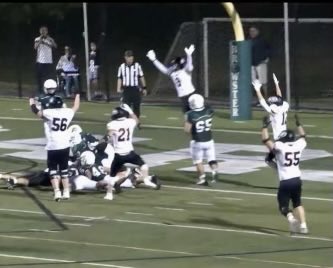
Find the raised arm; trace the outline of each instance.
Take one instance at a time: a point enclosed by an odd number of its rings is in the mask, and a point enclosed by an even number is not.
[[[169,74],[168,69],[167,67],[158,60],[157,61],[156,55],[154,51],[155,50],[151,50],[149,51],[148,51],[147,55],[146,55],[149,59],[155,66],[159,71],[166,75],[168,75]]]
[[[72,108],[74,112],[74,113],[78,111],[80,106],[80,94],[78,93],[76,93],[73,106]]]
[[[254,80],[252,83],[256,92],[256,94],[258,98],[258,100],[262,107],[269,113],[273,112],[272,111],[271,108],[267,105],[266,101],[262,95],[260,90],[262,85],[259,80]]]
[[[43,118],[43,114],[42,111],[38,109],[36,105],[35,100],[34,98],[29,98],[29,104],[33,113],[37,115],[38,117],[42,119]]]
[[[187,57],[186,61],[185,70],[188,72],[192,72],[194,68],[193,66],[192,57],[192,53],[194,52],[195,48],[193,44],[191,44],[189,48],[185,47],[184,51],[185,51]]]
[[[263,119],[263,125],[261,133],[261,137],[263,144],[265,144],[267,148],[271,151],[274,149],[274,144],[272,140],[270,139],[268,131],[268,127],[270,123],[269,117],[267,116],[266,115]]]
[[[276,95],[282,97],[282,94],[281,90],[279,86],[279,82],[277,78],[273,72],[273,79],[275,84],[276,90]]]
[[[300,137],[305,138],[306,136],[306,134],[302,125],[299,120],[298,114],[295,114],[295,119],[298,133]]]

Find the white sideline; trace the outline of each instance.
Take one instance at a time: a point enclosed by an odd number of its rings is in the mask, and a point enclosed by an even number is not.
[[[235,133],[244,134],[253,134],[260,135],[260,131],[247,131],[241,130],[221,129],[211,129],[215,132]],[[143,124],[142,127],[148,128],[169,129],[176,129],[183,130],[183,127],[171,126],[159,125]],[[5,120],[10,120],[31,121],[40,121],[40,119],[38,118],[28,118],[8,117],[0,117],[0,119]],[[85,121],[81,121],[73,120],[73,123],[78,123],[104,125],[106,124],[102,122]],[[312,138],[333,139],[333,136],[321,135],[310,135],[310,134],[306,137]]]
[[[59,259],[44,258],[29,256],[16,255],[8,254],[0,254],[0,257],[14,258],[19,259],[26,259],[43,261],[47,261],[63,263],[70,263],[86,265],[93,266],[107,267],[120,268],[133,268],[135,267],[123,266],[107,264],[102,264],[90,262],[71,261],[67,260]],[[42,262],[41,265],[43,264]]]
[[[231,193],[233,193],[247,195],[267,196],[271,196],[276,197],[276,194],[267,193],[259,192],[253,192],[239,191],[231,190],[213,189],[197,188],[189,187],[177,186],[167,185],[163,185],[164,188],[168,188],[186,190],[201,191],[212,192]],[[310,197],[302,197],[302,199],[307,200],[324,201],[333,202],[333,199],[324,198]]]

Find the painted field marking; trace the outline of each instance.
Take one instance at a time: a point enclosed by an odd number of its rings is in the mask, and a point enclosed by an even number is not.
[[[24,109],[18,108],[14,108],[10,110],[17,111],[22,111]]]
[[[231,193],[247,195],[267,196],[277,197],[276,196],[276,194],[266,193],[258,192],[254,192],[238,191],[232,190],[212,189],[199,188],[187,187],[177,186],[167,185],[163,185],[164,188],[168,188],[182,190],[202,191],[207,192],[212,192]],[[307,200],[324,201],[333,202],[333,199],[324,198],[310,197],[303,197],[301,198]]]
[[[4,254],[0,254],[0,257],[14,258],[19,259],[27,259],[34,260],[54,262],[65,263],[70,263],[86,265],[93,266],[107,267],[120,268],[133,268],[135,267],[123,266],[107,264],[104,264],[89,262],[74,261],[59,259],[44,258],[29,256],[18,255]],[[30,265],[28,264],[27,264],[28,266]],[[42,262],[41,265],[43,264]]]
[[[303,126],[309,128],[313,128],[317,126],[315,125],[303,125]]]
[[[218,258],[232,259],[239,260],[243,260],[249,262],[258,262],[265,263],[282,264],[294,266],[300,266],[318,268],[331,268],[322,266],[305,264],[301,263],[296,263],[277,261],[263,259],[251,258],[238,257],[228,256],[215,256]]]
[[[86,112],[78,111],[75,113],[80,114],[84,114]]]
[[[178,120],[180,118],[178,117],[169,117],[166,119],[171,120]]]
[[[85,224],[73,223],[69,223],[65,222],[63,223],[67,225],[78,226],[87,227],[91,227],[91,225]]]
[[[140,115],[141,118],[147,118],[147,116],[145,115]]]
[[[210,203],[206,203],[192,202],[188,202],[186,203],[192,205],[207,206],[214,206],[214,204]]]
[[[52,233],[61,232],[59,231],[52,230],[40,229],[28,229],[29,231],[44,232]]]
[[[162,210],[166,210],[179,211],[183,211],[186,209],[180,208],[175,208],[161,207],[154,207],[154,208]]]
[[[212,129],[212,131],[217,132],[233,133],[244,134],[251,134],[260,135],[260,132],[254,131],[235,130],[227,129]],[[170,126],[160,125],[143,124],[142,127],[148,128],[169,129],[176,129],[183,130],[183,127]],[[4,117],[0,117],[0,119],[5,120],[10,120],[29,121],[42,121],[38,118],[26,118],[10,117],[6,117],[2,116]],[[74,120],[71,122],[75,123],[88,124],[100,125],[104,125],[108,122],[103,123],[105,122],[86,121],[82,121]],[[307,135],[307,137],[312,138],[333,139],[333,136],[321,135]]]
[[[145,213],[131,212],[125,212],[125,214],[136,215],[151,216],[152,216],[154,215],[149,213]]]
[[[220,199],[228,200],[235,201],[241,201],[245,199],[236,198],[226,197],[222,197],[216,196],[213,198]]]
[[[102,220],[106,218],[107,217],[103,216],[101,217],[90,217],[83,220],[86,221],[91,221],[98,220]]]

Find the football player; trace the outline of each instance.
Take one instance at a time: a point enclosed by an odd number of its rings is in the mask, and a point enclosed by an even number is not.
[[[6,182],[7,187],[9,190],[13,190],[16,186],[27,186],[31,187],[40,186],[51,186],[50,180],[49,178],[48,169],[42,171],[24,172],[20,173],[6,174],[0,174],[0,179],[5,180]]]
[[[139,121],[135,114],[133,112],[131,108],[127,106],[123,106],[121,107],[116,107],[112,112],[111,117],[111,121],[107,125],[107,133],[109,141],[112,144],[115,151],[114,159],[113,159],[110,170],[110,175],[117,178],[117,183],[113,187],[119,187],[123,180],[117,174],[123,167],[125,163],[134,165],[139,167],[142,176],[137,180],[142,182],[149,187],[156,189],[160,189],[161,185],[156,175],[149,176],[149,168],[142,158],[135,151],[132,143],[133,135],[134,130],[137,125]]]
[[[208,185],[204,168],[203,160],[206,159],[211,169],[212,182],[216,182],[217,178],[217,174],[218,164],[216,160],[215,151],[215,147],[211,129],[214,111],[207,105],[205,105],[203,96],[199,94],[193,94],[189,99],[189,103],[190,111],[186,112],[185,116],[184,131],[190,134],[192,139],[190,143],[190,150],[193,162],[196,167],[199,178],[197,185]]]
[[[262,141],[270,151],[276,151],[276,156],[277,166],[280,183],[277,195],[280,211],[287,219],[289,223],[290,232],[295,233],[299,232],[303,234],[308,234],[308,228],[306,223],[305,212],[301,199],[302,189],[301,172],[299,166],[301,155],[306,146],[305,132],[301,124],[297,115],[295,115],[297,129],[300,138],[296,139],[295,134],[292,130],[288,129],[281,132],[278,138],[274,142],[270,140],[267,128],[270,123],[270,119],[266,116],[263,120],[262,137]],[[292,201],[293,211],[289,210],[289,204],[290,200]]]
[[[188,103],[188,98],[195,92],[195,88],[192,82],[192,73],[193,69],[192,58],[192,54],[195,49],[193,43],[189,48],[185,47],[184,51],[185,51],[187,57],[177,57],[172,61],[168,67],[161,63],[156,57],[154,50],[149,50],[146,56],[151,60],[158,70],[159,70],[164,74],[169,76],[172,80],[177,91],[178,98],[182,101],[182,109],[184,113],[190,110]]]
[[[273,134],[274,140],[277,140],[281,132],[287,130],[287,113],[289,109],[289,103],[283,100],[281,90],[279,86],[279,82],[274,73],[273,74],[273,79],[275,84],[276,90],[276,94],[269,97],[266,101],[262,95],[260,90],[262,85],[258,80],[253,81],[253,85],[257,95],[259,101],[262,107],[269,113]],[[273,159],[275,158],[274,152],[270,151],[265,157],[265,161],[270,167],[276,168],[276,163]]]
[[[70,193],[68,177],[68,164],[69,156],[70,138],[67,129],[80,105],[80,96],[77,92],[72,108],[63,108],[63,101],[61,97],[56,95],[50,97],[46,105],[46,109],[39,110],[36,105],[35,99],[30,97],[29,102],[32,112],[42,119],[44,124],[44,129],[47,141],[45,149],[47,150],[47,166],[48,168],[52,186],[54,190],[54,200],[59,201],[62,199],[70,199]],[[60,191],[60,178],[63,186],[63,192]]]
[[[44,94],[38,96],[36,100],[40,106],[39,108],[43,109],[47,109],[50,103],[50,98],[55,97],[58,86],[56,81],[52,79],[49,79],[44,82]]]

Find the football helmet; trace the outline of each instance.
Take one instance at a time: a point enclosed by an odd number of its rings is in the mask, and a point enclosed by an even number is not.
[[[58,86],[55,80],[51,79],[49,79],[44,82],[44,90],[45,94],[49,94],[51,95],[55,94],[56,91]]]
[[[81,154],[80,159],[81,166],[90,166],[94,165],[95,161],[95,155],[93,152],[89,151],[86,151]]]
[[[125,110],[120,107],[117,107],[112,111],[111,116],[111,120],[117,120],[121,118],[127,118],[129,117],[129,113]]]
[[[71,125],[68,129],[69,132],[72,133],[82,133],[82,128],[77,124],[73,124],[75,125]]]
[[[186,58],[184,57],[177,57],[170,62],[170,67],[173,71],[183,69],[185,66],[186,62]]]
[[[278,106],[282,106],[283,104],[283,100],[281,96],[270,96],[267,100],[268,105],[273,105],[273,104]]]
[[[198,94],[194,94],[190,96],[188,100],[189,105],[192,110],[194,110],[199,109],[204,107],[204,99],[202,95]]]
[[[42,99],[41,98],[41,103],[42,109],[49,109],[62,108],[64,103],[61,97],[57,95],[53,95],[51,96],[47,96]]]
[[[293,131],[289,129],[282,131],[279,136],[277,140],[277,141],[284,142],[284,143],[287,142],[291,142],[295,141],[296,138],[295,135],[294,131]]]

